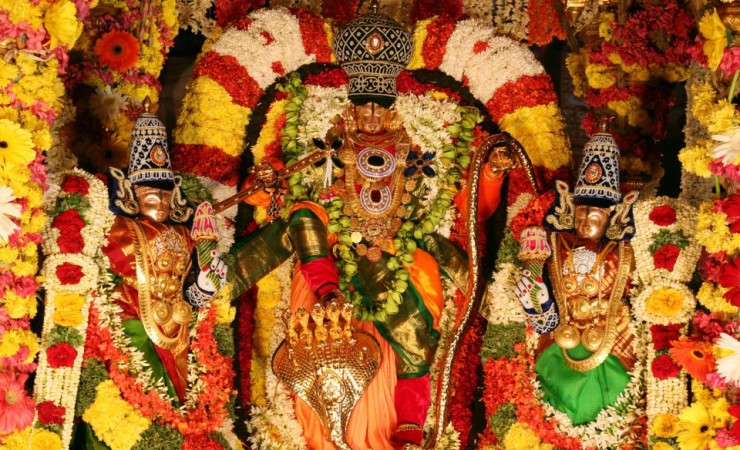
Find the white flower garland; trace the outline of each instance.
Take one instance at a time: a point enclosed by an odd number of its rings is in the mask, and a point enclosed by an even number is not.
[[[446,125],[459,122],[461,118],[457,104],[451,101],[437,99],[431,94],[422,95],[404,94],[398,96],[394,105],[413,144],[418,147],[421,152],[430,152],[437,156],[445,145],[452,144],[452,137],[445,127]]]
[[[701,245],[696,239],[697,210],[689,205],[686,201],[667,197],[657,197],[652,199],[638,202],[634,207],[634,213],[636,229],[635,237],[631,241],[635,254],[637,273],[642,283],[649,284],[657,279],[664,278],[686,283],[690,281],[702,250]],[[653,237],[662,230],[681,234],[688,240],[688,244],[680,253],[672,272],[664,268],[659,269],[655,268],[653,257],[649,249],[653,242]],[[656,208],[664,205],[670,206],[676,213],[675,223],[665,226],[656,225],[649,217],[650,213]]]
[[[44,243],[41,248],[48,257],[42,270],[46,295],[42,336],[42,351],[40,352],[34,391],[34,400],[38,403],[49,401],[65,409],[64,421],[61,427],[62,448],[68,448],[71,441],[76,400],[88,322],[89,310],[99,278],[99,270],[94,258],[104,243],[104,234],[113,223],[114,217],[107,207],[107,188],[100,180],[81,170],[71,170],[52,175],[49,182],[59,187],[66,177],[73,176],[85,179],[89,185],[87,198],[89,202],[89,208],[81,214],[86,223],[81,232],[84,244],[84,254],[61,254],[57,244],[58,232],[48,220],[44,230]],[[82,344],[73,346],[76,354],[72,367],[62,367],[52,368],[49,364],[46,351],[51,345],[49,340],[51,332],[56,328],[55,319],[56,300],[59,294],[76,293],[85,299],[80,308],[81,319],[77,325],[66,327],[76,331]],[[74,264],[82,268],[83,277],[75,284],[62,284],[56,274],[56,268],[65,263]],[[57,200],[68,194],[58,188],[55,196],[46,199],[45,207],[48,212],[55,207]],[[36,415],[35,420],[35,428],[42,427]]]
[[[259,9],[248,16],[253,20],[246,31],[233,28],[228,29],[219,40],[213,44],[212,50],[224,56],[232,56],[244,67],[249,69],[249,74],[263,90],[273,83],[282,74],[275,71],[274,64],[280,64],[285,73],[291,72],[304,65],[309,64],[315,61],[315,55],[306,55],[297,18],[287,10],[282,8],[275,9]]]
[[[249,442],[253,447],[262,450],[277,450],[308,449],[307,444],[303,435],[303,431],[295,416],[294,402],[290,393],[285,386],[278,381],[268,360],[264,366],[265,386],[265,392],[273,394],[267,398],[267,407],[253,406],[250,412],[250,418],[247,422],[247,427],[250,432]],[[282,318],[282,312],[290,308],[290,289],[286,287],[287,283],[282,285],[280,301],[274,309],[275,319],[273,328],[268,341],[268,353],[272,356],[285,337],[286,331]],[[294,258],[290,258],[275,269],[278,279],[287,281],[293,279]]]
[[[493,7],[493,23],[496,34],[500,34],[505,35],[517,40],[522,41],[526,40],[528,35],[528,24],[529,20],[528,7],[529,2],[526,0],[495,0]]]
[[[692,291],[682,284],[672,280],[661,280],[657,279],[643,289],[636,295],[632,297],[632,303],[633,313],[638,320],[651,324],[664,325],[688,323],[694,315],[696,300]],[[654,314],[648,311],[646,305],[651,296],[662,289],[673,289],[683,294],[684,301],[680,309],[674,315],[669,316]]]
[[[505,263],[493,274],[493,282],[489,283],[483,298],[481,307],[481,311],[488,322],[492,325],[514,323],[525,323],[525,317],[522,306],[515,293],[514,287],[521,276],[521,268],[511,263]]]

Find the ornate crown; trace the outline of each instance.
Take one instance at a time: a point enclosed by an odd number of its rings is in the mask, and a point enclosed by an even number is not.
[[[153,114],[149,110],[151,103],[148,96],[144,103],[145,112],[139,116],[132,132],[132,138],[130,146],[130,160],[128,178],[133,185],[148,183],[166,184],[170,189],[174,184],[174,178],[167,146],[167,133],[164,124]]]
[[[286,310],[283,317],[287,330],[287,336],[274,354],[272,363],[274,374],[293,392],[310,406],[320,419],[327,437],[340,449],[349,449],[345,441],[345,434],[351,413],[360,397],[379,369],[381,360],[380,345],[373,336],[355,328],[352,322],[354,307],[342,300],[333,300],[325,306],[319,303],[315,304],[310,312],[301,307],[293,314]]]
[[[333,42],[333,46],[338,62],[349,77],[349,99],[356,104],[363,104],[371,101],[390,108],[396,97],[396,78],[409,62],[412,54],[412,41],[410,33],[399,23],[389,17],[377,12],[377,6],[373,12],[354,19],[338,30]]]
[[[576,201],[580,201],[597,206],[611,206],[621,201],[619,166],[619,149],[612,135],[604,130],[594,135],[584,148],[584,153],[573,195]]]

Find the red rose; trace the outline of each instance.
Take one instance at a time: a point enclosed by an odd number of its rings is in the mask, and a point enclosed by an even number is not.
[[[84,241],[81,234],[78,232],[73,232],[71,233],[61,233],[57,240],[57,244],[59,248],[61,253],[81,253],[84,248]]]
[[[56,275],[59,279],[62,284],[77,284],[81,280],[84,275],[82,269],[79,265],[74,264],[66,262],[56,267]]]
[[[653,259],[655,268],[659,269],[663,268],[669,271],[673,271],[676,261],[681,251],[675,244],[667,244],[657,250],[653,255]]]
[[[77,355],[77,351],[72,346],[67,343],[62,342],[49,347],[46,351],[47,359],[50,367],[54,368],[65,367],[70,367],[72,366]]]
[[[61,187],[65,192],[74,193],[78,193],[84,196],[88,194],[89,188],[89,183],[86,179],[79,176],[73,176],[75,175],[66,177]]]
[[[657,207],[656,207],[650,212],[649,217],[650,220],[657,225],[662,226],[667,226],[675,223],[676,219],[676,212],[674,208],[668,205],[662,205]]]
[[[62,233],[70,231],[74,231],[78,232],[85,227],[85,223],[76,209],[69,209],[55,216],[52,222],[52,227],[60,229]]]
[[[653,360],[651,367],[654,376],[660,380],[677,377],[681,369],[679,366],[674,363],[669,354],[662,354]]]
[[[654,350],[659,351],[670,347],[670,342],[674,340],[678,340],[682,326],[681,324],[666,325],[668,326],[658,325],[652,325],[650,329],[652,336]]]
[[[63,425],[65,413],[65,408],[56,405],[51,401],[46,401],[37,405],[38,419],[43,424],[54,424]]]

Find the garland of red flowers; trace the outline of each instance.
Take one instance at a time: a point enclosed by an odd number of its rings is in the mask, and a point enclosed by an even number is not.
[[[194,403],[196,407],[184,414],[175,409],[169,399],[163,399],[154,388],[145,393],[135,376],[128,369],[129,358],[114,342],[111,331],[101,323],[99,310],[94,305],[90,311],[90,322],[85,357],[94,357],[107,365],[111,378],[121,391],[123,398],[130,403],[144,416],[153,421],[172,427],[188,438],[206,435],[220,428],[228,414],[226,405],[232,392],[231,380],[233,379],[232,358],[219,354],[213,333],[217,315],[216,308],[210,308],[205,314],[205,318],[198,324],[195,337],[191,342],[191,350],[197,353],[199,362],[205,371],[199,376],[205,386]]]

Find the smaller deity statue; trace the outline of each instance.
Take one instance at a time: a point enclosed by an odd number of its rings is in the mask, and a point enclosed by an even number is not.
[[[535,369],[544,394],[544,400],[567,415],[575,425],[591,422],[602,409],[614,404],[630,380],[629,372],[635,363],[634,337],[630,332],[629,281],[634,265],[629,239],[635,233],[631,210],[638,197],[635,191],[623,197],[619,189],[619,151],[610,133],[597,133],[587,146],[574,192],[570,193],[566,183],[558,181],[556,185],[557,198],[545,216],[544,227],[531,227],[523,230],[519,257],[525,268],[515,290],[533,329],[542,335],[536,353],[537,363]]]

